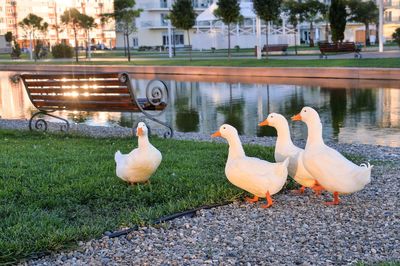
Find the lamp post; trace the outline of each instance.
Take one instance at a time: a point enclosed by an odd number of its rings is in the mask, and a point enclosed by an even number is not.
[[[169,19],[167,20],[168,26],[168,44],[169,58],[172,58],[173,54],[172,56],[172,41],[171,43],[172,37],[172,33],[171,20]]]
[[[261,59],[262,55],[261,54],[261,21],[259,17],[257,15],[256,20],[256,32],[257,48],[257,59]]]
[[[379,0],[379,52],[383,52],[383,44],[384,40],[383,33],[383,22],[384,24],[383,15],[383,0]]]

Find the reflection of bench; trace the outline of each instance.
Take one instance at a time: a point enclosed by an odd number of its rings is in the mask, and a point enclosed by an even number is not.
[[[128,73],[95,73],[93,74],[23,74],[20,76],[23,81],[29,97],[32,103],[40,111],[33,114],[29,122],[29,127],[32,131],[33,118],[40,114],[50,116],[64,121],[66,124],[61,126],[61,130],[69,130],[69,122],[65,119],[51,114],[52,112],[65,110],[74,111],[96,111],[119,112],[141,112],[147,118],[167,127],[168,131],[165,136],[173,134],[172,128],[165,123],[157,119],[154,114],[147,111],[162,111],[166,108],[168,99],[168,90],[166,84],[159,80],[153,80],[148,83],[146,90],[146,98],[137,98],[136,92]],[[40,118],[34,124],[35,129],[47,131],[47,123],[44,119]]]
[[[318,44],[321,53],[320,58],[327,58],[327,53],[350,53],[354,52],[355,53],[354,57],[357,58],[362,58],[362,57],[361,53],[360,55],[361,47],[357,45],[353,42],[345,42],[339,43],[341,42],[335,43],[323,42],[319,42]]]
[[[288,44],[271,44],[267,47],[265,44],[261,51],[262,53],[266,53],[268,48],[268,52],[281,52],[285,54],[287,54],[287,52]]]

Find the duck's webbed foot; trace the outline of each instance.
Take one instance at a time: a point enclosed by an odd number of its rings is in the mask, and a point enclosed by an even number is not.
[[[321,185],[317,184],[318,185],[315,185],[312,187],[311,188],[314,192],[316,196],[320,196],[321,192],[325,190]]]
[[[305,186],[301,186],[301,188],[297,190],[292,190],[290,191],[296,194],[303,194],[305,191]]]
[[[245,200],[250,203],[254,203],[258,201],[259,199],[259,197],[254,195],[254,197],[252,198],[246,197]]]
[[[334,199],[332,202],[325,202],[326,205],[338,205],[340,203],[339,194],[338,192],[335,192],[333,193]]]
[[[267,191],[266,196],[267,204],[260,206],[263,208],[268,208],[272,206],[273,205],[273,201],[269,192],[270,191]]]

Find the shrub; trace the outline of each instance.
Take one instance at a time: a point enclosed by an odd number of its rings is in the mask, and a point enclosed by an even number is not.
[[[240,51],[240,47],[241,46],[237,45],[234,47],[237,53],[238,52]]]
[[[394,40],[398,45],[400,48],[400,27],[398,28],[397,28],[393,34],[392,35],[392,36]]]
[[[5,38],[6,42],[10,42],[9,43],[12,41],[13,35],[12,37],[12,32],[8,32],[5,34]]]
[[[74,49],[70,46],[66,44],[62,43],[61,44],[57,44],[53,46],[52,45],[52,50],[51,52],[53,57],[56,58],[72,58],[74,54]]]
[[[16,41],[13,47],[12,46],[11,58],[19,58],[21,54],[21,50],[19,45]]]

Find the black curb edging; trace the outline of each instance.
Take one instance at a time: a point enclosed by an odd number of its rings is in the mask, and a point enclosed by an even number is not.
[[[196,212],[202,210],[210,209],[222,206],[228,205],[234,202],[235,201],[228,201],[221,203],[217,204],[200,206],[200,207],[185,211],[166,216],[160,218],[156,220],[149,224],[150,225],[155,225],[163,223],[179,218],[188,216],[192,218],[196,216]],[[128,234],[128,233],[139,230],[139,226],[136,225],[132,227],[124,230],[114,232],[109,234],[104,235],[110,237],[108,238],[113,238]]]

